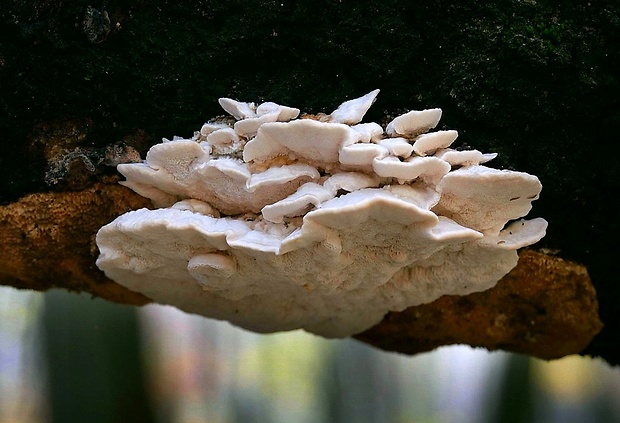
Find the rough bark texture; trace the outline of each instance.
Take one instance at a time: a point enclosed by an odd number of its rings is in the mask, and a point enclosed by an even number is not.
[[[206,120],[221,113],[215,99],[225,96],[251,101],[271,100],[310,112],[329,112],[341,102],[380,87],[382,91],[367,119],[376,121],[413,108],[441,107],[445,113],[439,129],[457,129],[461,133],[457,144],[500,153],[493,166],[517,169],[538,175],[544,186],[541,199],[535,203],[532,215],[545,217],[550,223],[548,235],[538,246],[559,251],[557,256],[585,265],[596,289],[604,328],[583,352],[602,356],[611,363],[620,363],[620,290],[617,286],[618,217],[610,201],[620,188],[620,167],[606,146],[615,145],[620,124],[619,84],[620,6],[617,2],[541,1],[445,2],[441,1],[355,0],[298,2],[189,0],[117,1],[8,0],[0,10],[0,142],[0,203],[16,208],[33,192],[79,202],[95,201],[97,188],[106,193],[119,188],[93,186],[98,182],[114,182],[114,163],[134,160],[136,151],[142,154],[163,136],[190,135]],[[41,247],[49,237],[63,238],[65,229],[94,235],[97,226],[115,217],[103,197],[93,215],[81,215],[73,226],[50,228],[44,237],[37,228],[22,233],[33,248],[23,257],[3,239],[2,252],[14,261],[2,265],[2,283],[36,287],[32,272],[48,273],[46,285],[80,289],[88,281],[105,282],[92,266],[96,252],[84,247],[66,251],[63,259],[49,264],[50,251]],[[43,209],[32,212],[33,225],[42,225],[53,205],[40,204]],[[19,263],[33,263],[20,274],[15,272]]]
[[[443,345],[456,344],[467,344],[486,348],[490,350],[501,349],[522,353],[545,359],[552,359],[582,351],[602,326],[598,318],[598,306],[595,293],[586,269],[582,266],[554,257],[525,249],[520,255],[519,264],[492,289],[462,297],[456,296],[444,296],[432,303],[410,308],[400,313],[389,313],[380,324],[355,337],[383,349],[412,354],[427,351]]]
[[[95,243],[95,234],[100,227],[124,212],[134,209],[151,206],[150,201],[134,194],[130,190],[119,185],[106,185],[98,183],[83,191],[57,193],[31,194],[7,206],[0,206],[0,249],[3,253],[0,259],[0,283],[17,287],[42,291],[57,287],[79,292],[84,291],[115,302],[139,305],[147,304],[150,300],[111,281],[94,265],[99,252]]]
[[[430,350],[439,346],[460,343],[518,352],[546,359],[582,352],[601,328],[595,291],[585,267],[551,256],[527,250],[521,253],[518,266],[501,280],[494,289],[464,297],[445,296],[430,304],[410,308],[400,313],[389,313],[381,324],[355,337],[380,348],[411,354]],[[100,226],[126,211],[149,206],[151,202],[119,185],[98,183],[82,191],[29,195],[7,206],[0,206],[0,250],[6,252],[0,259],[0,281],[5,284],[42,291],[55,287],[88,292],[115,302],[137,305],[147,304],[150,300],[109,280],[94,265],[98,252],[93,236]]]

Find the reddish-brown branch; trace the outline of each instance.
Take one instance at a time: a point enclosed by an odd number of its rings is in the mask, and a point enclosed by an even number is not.
[[[380,324],[355,337],[380,348],[411,354],[430,350],[439,346],[459,343],[488,348],[509,350],[547,359],[581,352],[601,328],[595,292],[585,267],[551,256],[527,250],[520,253],[519,265],[501,280],[495,288],[463,297],[445,296],[432,303],[410,308],[400,313],[389,313]],[[147,304],[150,300],[107,279],[94,264],[98,253],[94,238],[98,229],[126,211],[150,206],[150,201],[119,185],[98,183],[82,191],[33,194],[0,208],[0,284],[41,291],[56,287],[78,292],[85,291],[114,302],[136,305]]]

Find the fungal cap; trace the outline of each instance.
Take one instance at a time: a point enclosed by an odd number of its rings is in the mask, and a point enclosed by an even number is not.
[[[328,337],[348,336],[374,326],[388,312],[435,300],[444,294],[462,295],[490,288],[518,262],[517,249],[535,243],[545,234],[547,223],[542,219],[522,220],[541,191],[539,178],[522,172],[492,169],[479,164],[496,156],[473,150],[458,151],[449,148],[457,136],[456,130],[424,133],[437,126],[441,113],[440,108],[408,112],[392,120],[385,130],[377,123],[359,123],[378,94],[378,90],[343,103],[330,115],[296,120],[300,110],[268,102],[257,105],[224,98],[219,102],[237,121],[208,122],[190,139],[175,137],[151,148],[144,162],[117,166],[127,180],[121,183],[149,198],[161,209],[130,211],[99,230],[96,240],[101,252],[97,264],[108,277],[161,303],[172,304],[188,312],[226,320],[254,331],[269,332],[301,328]]]

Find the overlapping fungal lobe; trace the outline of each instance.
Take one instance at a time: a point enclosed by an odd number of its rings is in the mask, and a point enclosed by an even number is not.
[[[220,104],[235,119],[207,123],[190,139],[174,138],[152,147],[143,163],[118,165],[126,186],[151,199],[158,210],[141,209],[124,214],[100,230],[96,238],[101,254],[96,263],[110,278],[161,303],[173,305],[185,311],[225,320],[254,331],[269,332],[302,328],[327,337],[342,337],[363,331],[379,322],[388,311],[397,311],[450,294],[462,295],[490,288],[517,264],[517,249],[535,243],[545,235],[546,223],[543,219],[518,220],[528,213],[542,186],[536,177],[525,173],[490,168],[482,165],[496,156],[473,150],[458,151],[449,147],[458,137],[456,131],[431,131],[441,119],[441,109],[413,111],[396,118],[384,128],[376,123],[359,123],[379,92],[375,90],[360,98],[346,101],[331,114],[297,119],[300,110],[271,103],[255,104],[220,98]]]

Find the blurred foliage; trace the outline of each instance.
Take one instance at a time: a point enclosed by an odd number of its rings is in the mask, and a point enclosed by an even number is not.
[[[0,422],[164,422],[169,423],[300,422],[434,422],[505,422],[536,421],[569,423],[618,421],[620,414],[620,371],[596,361],[574,356],[549,363],[513,354],[476,350],[466,347],[450,347],[412,357],[386,353],[352,340],[326,340],[300,331],[270,335],[253,334],[224,323],[185,314],[170,307],[148,306],[141,310],[137,325],[134,309],[59,291],[44,294],[0,288]]]

